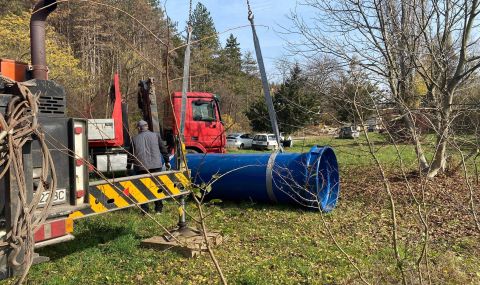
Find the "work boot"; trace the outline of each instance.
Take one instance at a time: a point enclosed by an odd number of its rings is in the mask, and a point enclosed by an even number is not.
[[[143,215],[145,215],[145,213],[149,213],[150,209],[148,205],[149,204],[142,204],[141,206],[140,204],[142,211],[143,209],[142,214]]]
[[[161,201],[157,201],[153,202],[155,203],[155,212],[157,213],[161,213],[163,210],[163,202]]]

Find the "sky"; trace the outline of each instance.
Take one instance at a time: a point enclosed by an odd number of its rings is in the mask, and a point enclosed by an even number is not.
[[[302,12],[308,11],[301,11],[302,7],[296,5],[296,0],[250,0],[252,9],[255,16],[255,24],[260,26],[256,27],[268,75],[268,77],[274,80],[281,76],[275,67],[275,59],[287,54],[285,36],[280,33],[281,29],[279,24],[286,25],[290,25],[287,15],[291,10],[296,8]],[[248,12],[245,0],[201,0],[200,2],[206,6],[210,13],[214,21],[217,32],[222,32],[236,27],[250,25],[247,18]],[[167,0],[166,5],[167,13],[172,20],[178,22],[179,30],[184,28],[188,15],[189,0]],[[251,51],[255,58],[251,27],[250,26],[223,33],[219,37],[223,47],[226,39],[232,33],[237,39],[243,52],[247,51]],[[194,8],[198,1],[193,1]]]

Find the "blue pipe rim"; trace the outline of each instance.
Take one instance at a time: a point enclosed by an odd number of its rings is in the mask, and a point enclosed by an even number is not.
[[[317,196],[317,204],[309,207],[320,209],[323,212],[329,212],[333,210],[337,204],[339,191],[340,191],[338,163],[333,149],[329,146],[321,146],[315,145],[310,150],[307,157],[307,165],[309,166],[315,163],[315,186],[312,192]],[[307,166],[305,176],[308,180],[312,177]],[[315,154],[316,158],[312,161],[311,161]],[[326,171],[326,173],[322,173],[322,171]]]

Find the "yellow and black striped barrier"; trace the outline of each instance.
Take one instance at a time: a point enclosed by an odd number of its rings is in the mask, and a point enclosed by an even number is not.
[[[90,183],[88,196],[90,207],[70,214],[70,218],[76,219],[130,207],[137,203],[141,204],[188,194],[188,186],[191,184],[187,177],[187,173],[180,171],[166,171],[156,173],[126,177],[114,179],[98,181]]]

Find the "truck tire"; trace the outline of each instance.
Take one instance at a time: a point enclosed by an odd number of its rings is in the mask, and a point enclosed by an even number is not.
[[[186,149],[187,153],[194,154],[195,154],[202,153],[198,151],[198,150],[190,148],[188,148]]]
[[[244,149],[244,144],[242,143],[239,147],[239,149]]]

